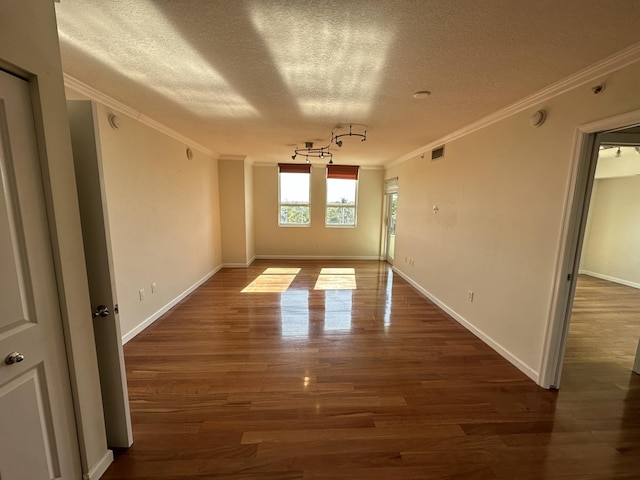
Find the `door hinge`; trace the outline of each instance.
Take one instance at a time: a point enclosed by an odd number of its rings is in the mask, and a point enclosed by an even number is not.
[[[572,277],[572,275],[570,272],[567,276],[567,281],[571,281]]]
[[[115,304],[114,307],[114,313],[117,314],[119,313],[119,309],[118,304]]]

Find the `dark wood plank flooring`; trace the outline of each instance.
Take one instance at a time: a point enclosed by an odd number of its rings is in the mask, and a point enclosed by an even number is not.
[[[640,377],[630,371],[639,332],[640,295],[637,290],[612,285],[624,291],[624,307],[615,305],[612,312],[595,304],[612,298],[611,285],[580,279],[561,392],[542,390],[509,363],[415,291],[383,262],[256,261],[249,269],[223,269],[199,289],[125,346],[125,353],[135,441],[132,448],[119,453],[103,479],[186,479],[273,480],[314,479],[509,479],[640,479]],[[322,268],[355,268],[356,290],[314,290]],[[350,286],[349,272],[337,270],[322,278],[319,287]],[[301,268],[297,274],[285,271],[260,277],[248,293],[241,292],[269,267]],[[619,322],[629,330],[623,342],[615,331]]]

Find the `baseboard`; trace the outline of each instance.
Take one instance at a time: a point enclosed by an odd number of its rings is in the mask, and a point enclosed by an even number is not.
[[[88,472],[83,474],[83,480],[99,480],[113,461],[114,459],[113,453],[111,450],[107,450],[104,455]]]
[[[122,336],[122,343],[125,344],[145,329],[195,290],[209,279],[224,266],[220,265],[208,273],[194,284],[145,320],[133,329]]]
[[[531,379],[538,384],[540,379],[539,373],[530,367],[507,349],[494,340],[488,335],[476,327],[436,297],[421,286],[410,277],[395,267],[392,267],[392,270],[414,287],[420,293],[439,307],[455,320],[480,339]]]
[[[246,263],[238,262],[232,263],[226,263],[222,264],[222,268],[247,268],[256,260],[256,256],[254,256]]]
[[[365,261],[369,261],[373,260],[378,261],[382,259],[377,255],[373,256],[311,256],[281,255],[256,255],[255,259],[272,260],[330,260]]]
[[[580,270],[578,274],[583,274],[608,281],[638,289],[640,289],[640,283],[633,282],[626,280],[617,278],[591,271],[585,270]]]

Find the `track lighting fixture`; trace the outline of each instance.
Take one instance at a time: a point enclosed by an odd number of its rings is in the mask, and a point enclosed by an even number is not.
[[[332,154],[329,149],[329,146],[317,148],[317,147],[313,148],[313,142],[305,142],[305,148],[296,148],[293,155],[290,157],[294,160],[299,156],[305,158],[307,163],[310,163],[310,158],[323,158],[328,157],[331,161],[332,157]]]
[[[305,148],[295,148],[294,153],[291,157],[293,161],[299,156],[304,157],[307,163],[310,163],[310,158],[329,158],[329,164],[333,164],[332,153],[330,150],[331,144],[334,143],[340,148],[343,144],[343,140],[340,140],[341,137],[349,136],[350,137],[360,137],[362,142],[366,141],[366,130],[363,126],[363,133],[353,132],[353,125],[349,125],[349,131],[346,133],[336,134],[331,131],[331,140],[328,146],[320,147],[314,147],[312,142],[305,142]]]
[[[349,132],[337,135],[332,132],[332,136],[331,143],[335,143],[339,147],[343,146],[343,141],[338,139],[342,137],[346,136],[353,137],[351,136],[360,137],[362,142],[366,141],[366,136],[367,132],[365,128],[362,133],[353,133],[353,125],[349,125]]]

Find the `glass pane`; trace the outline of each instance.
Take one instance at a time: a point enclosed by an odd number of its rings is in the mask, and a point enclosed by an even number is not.
[[[283,225],[289,224],[293,225],[308,224],[310,223],[310,210],[308,206],[280,206],[280,224]]]
[[[355,205],[356,201],[356,180],[336,179],[327,179],[327,204],[336,204]]]
[[[389,227],[390,235],[396,235],[396,225],[397,203],[397,194],[392,194],[391,197],[390,208],[391,210],[389,218]]]
[[[327,212],[326,225],[355,225],[355,207],[327,207]]]
[[[306,204],[310,203],[310,181],[309,183],[310,174],[304,173],[280,173],[280,203],[295,203]]]

